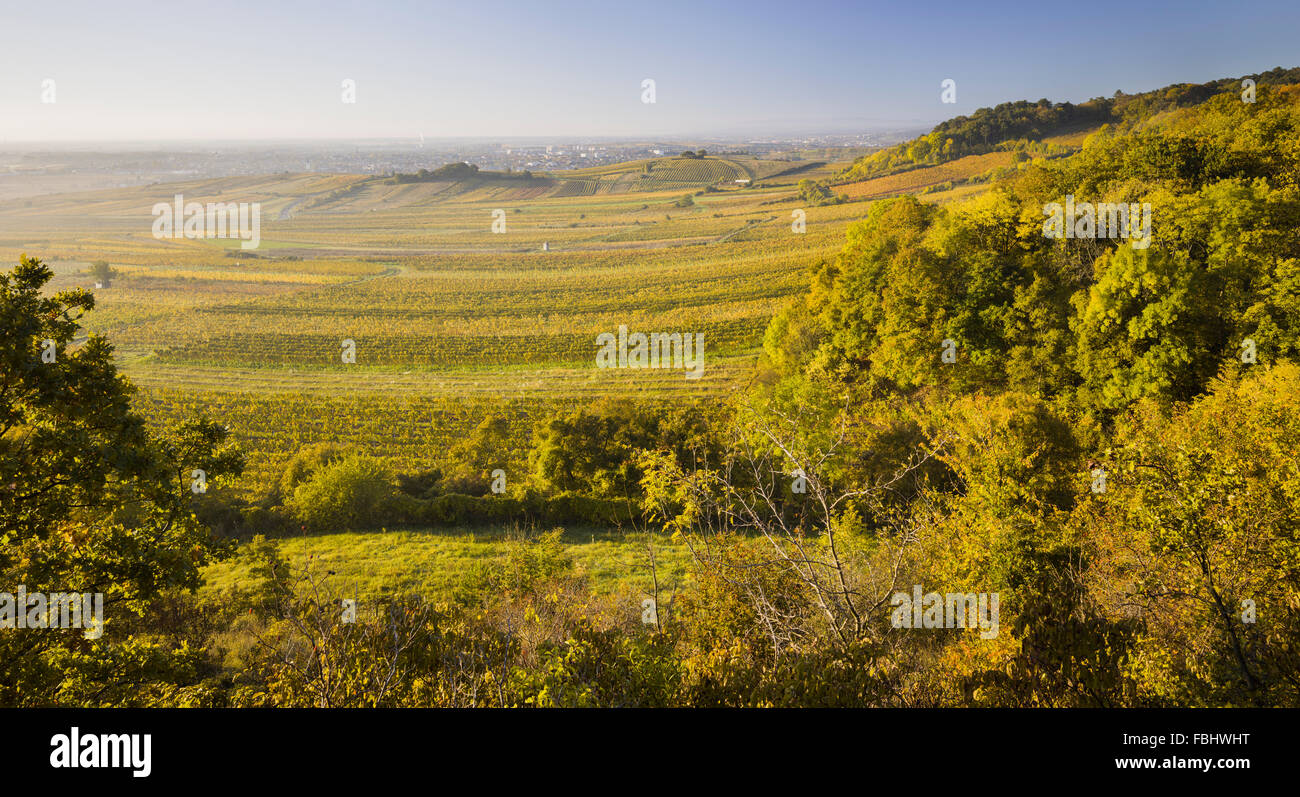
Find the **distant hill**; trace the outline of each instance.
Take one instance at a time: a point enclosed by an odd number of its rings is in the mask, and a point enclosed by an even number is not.
[[[529,196],[535,198],[539,190],[554,196],[565,197],[643,191],[713,189],[717,187],[737,188],[752,185],[757,179],[787,176],[824,166],[822,162],[797,162],[785,160],[767,160],[746,156],[715,156],[687,151],[683,154],[585,168],[533,174],[529,171],[507,172],[483,170],[471,163],[452,163],[432,170],[422,169],[415,173],[398,173],[381,181],[388,185],[431,184],[455,185],[458,192],[481,188],[510,186],[529,191]]]
[[[1226,78],[1202,84],[1176,84],[1152,91],[1132,95],[1119,92],[1108,98],[1096,98],[1080,104],[1054,103],[1046,99],[1002,103],[993,108],[981,108],[969,116],[959,116],[937,125],[929,134],[859,158],[834,178],[835,183],[851,183],[949,162],[966,156],[1018,149],[1033,154],[1051,156],[1067,154],[1075,148],[1066,143],[1046,140],[1107,124],[1131,126],[1166,111],[1200,104],[1211,97],[1229,91],[1240,92],[1242,80],[1249,78],[1260,84],[1274,85],[1300,83],[1300,67],[1287,69],[1279,67],[1267,72],[1235,78]]]

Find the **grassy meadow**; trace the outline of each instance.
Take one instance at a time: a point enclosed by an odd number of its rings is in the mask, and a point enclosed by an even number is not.
[[[441,602],[453,599],[479,566],[504,561],[507,543],[522,533],[516,528],[493,528],[437,530],[396,528],[364,532],[343,532],[283,538],[279,543],[281,555],[295,568],[309,569],[318,575],[328,575],[337,589],[364,602],[416,592]],[[651,594],[653,587],[649,546],[653,546],[655,567],[664,600],[686,583],[688,552],[662,535],[630,534],[615,529],[575,527],[564,529],[562,540],[576,576],[584,580],[594,595],[619,596]],[[206,567],[203,593],[213,595],[248,584],[254,578],[246,561],[229,560]]]

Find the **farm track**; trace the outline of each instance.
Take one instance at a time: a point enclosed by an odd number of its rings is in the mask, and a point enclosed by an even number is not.
[[[723,243],[730,240],[734,237],[755,227],[761,224],[773,221],[778,217],[774,215],[764,219],[758,219],[750,221],[740,228],[732,231],[714,240],[715,243]]]

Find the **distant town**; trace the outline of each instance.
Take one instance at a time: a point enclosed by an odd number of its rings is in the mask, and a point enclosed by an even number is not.
[[[607,139],[546,140],[542,139],[411,139],[352,142],[337,141],[124,143],[0,144],[0,199],[58,191],[85,190],[228,176],[305,172],[390,175],[435,168],[448,163],[467,162],[486,170],[546,172],[584,168],[641,159],[676,155],[687,150],[798,161],[850,156],[905,140],[918,131],[901,129],[857,133],[757,139],[733,138],[651,141]]]

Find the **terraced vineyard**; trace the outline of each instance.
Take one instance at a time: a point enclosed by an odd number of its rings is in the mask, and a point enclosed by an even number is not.
[[[914,192],[935,186],[969,179],[985,173],[992,169],[1009,166],[1014,162],[1012,152],[995,152],[968,156],[943,164],[918,168],[896,174],[860,181],[837,185],[834,191],[854,199],[872,199]]]
[[[699,158],[666,157],[556,173],[557,178],[590,185],[590,193],[618,192],[696,187],[718,183],[733,183],[737,180],[752,180],[758,175],[767,175],[781,171],[790,166],[789,162],[761,160],[741,157],[709,157]]]
[[[117,273],[110,287],[96,290],[98,307],[81,323],[115,343],[123,372],[139,387],[136,402],[155,423],[173,422],[197,411],[227,423],[251,457],[244,486],[264,485],[302,445],[330,440],[373,452],[398,470],[418,470],[490,415],[508,417],[522,453],[535,423],[550,413],[614,394],[646,401],[710,401],[750,381],[768,321],[789,297],[804,288],[808,266],[842,246],[844,225],[866,214],[865,202],[802,209],[794,184],[809,173],[830,174],[834,165],[712,157],[667,157],[521,180],[405,183],[350,175],[286,175],[185,182],[0,203],[0,254],[13,261],[20,245],[51,263],[58,274],[51,289],[92,286],[85,269],[90,260],[108,260]],[[179,194],[189,201],[262,202],[261,247],[249,252],[230,239],[156,240],[151,236],[151,206]],[[706,365],[699,380],[673,369],[597,370],[595,336],[622,326],[632,331],[702,334]],[[807,232],[790,229],[793,210],[807,210]],[[343,340],[355,343],[356,363],[342,361]],[[494,211],[505,211],[505,233],[493,232]]]

